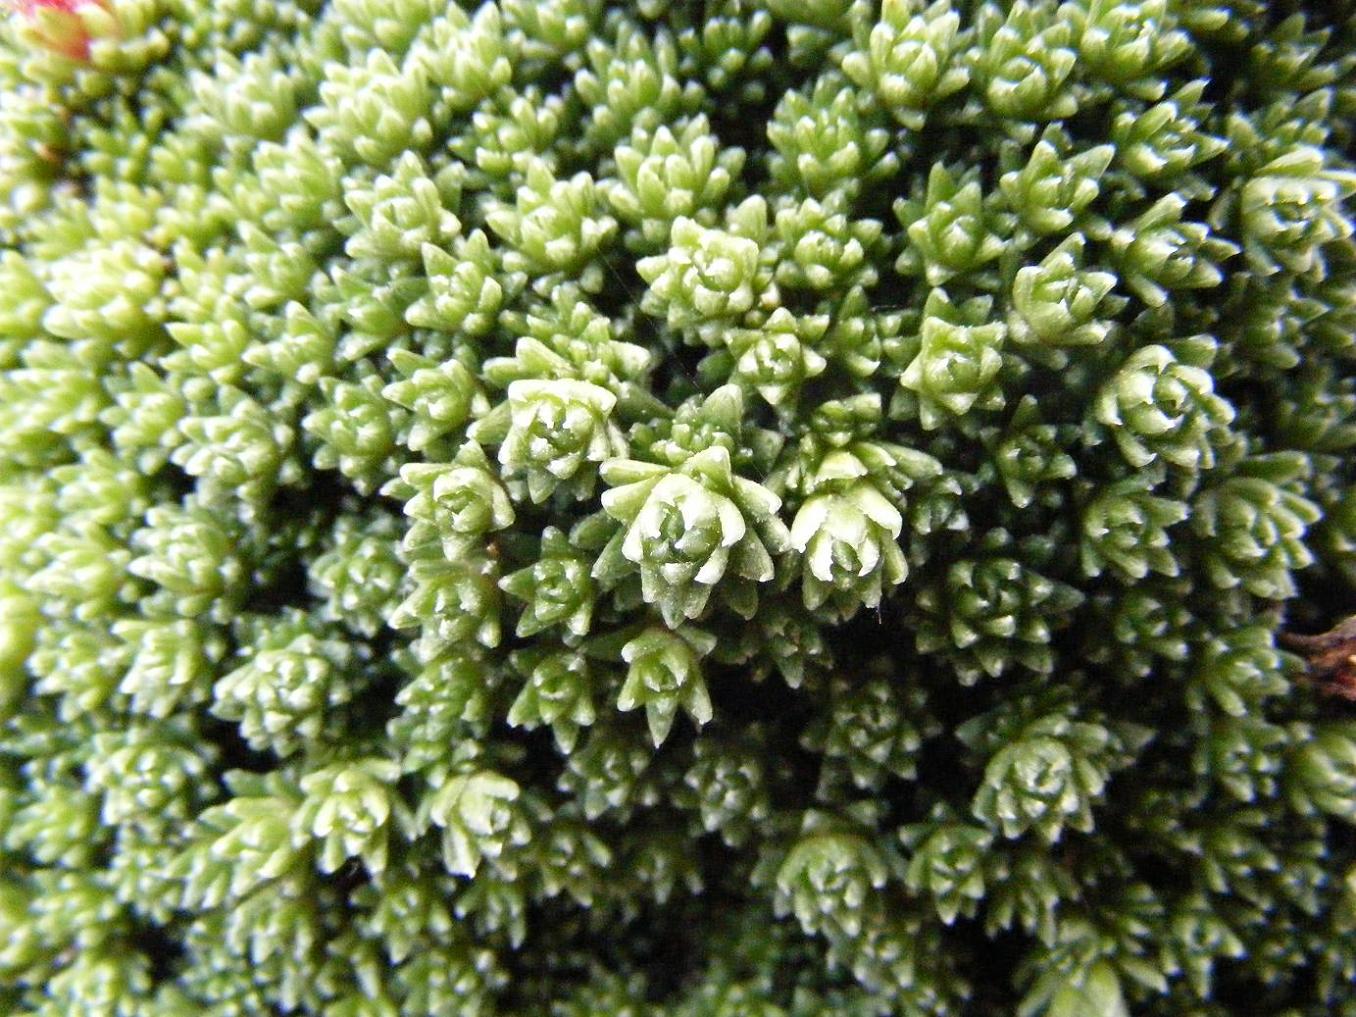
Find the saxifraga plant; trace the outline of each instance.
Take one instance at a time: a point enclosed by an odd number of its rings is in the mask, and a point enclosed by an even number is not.
[[[27,1017],[1007,1017],[1354,1017],[1356,1001],[1356,638],[1338,623],[1356,607],[1356,254],[1351,216],[1356,10],[1350,0],[636,0],[509,0],[464,7],[441,0],[13,0],[0,70],[0,1014]]]

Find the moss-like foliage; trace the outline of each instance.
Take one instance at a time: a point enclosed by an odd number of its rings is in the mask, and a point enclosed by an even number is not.
[[[1356,8],[1350,0],[496,0],[15,0],[0,45],[0,1014],[15,1017],[1356,1017],[1356,639],[1308,639],[1356,611]]]

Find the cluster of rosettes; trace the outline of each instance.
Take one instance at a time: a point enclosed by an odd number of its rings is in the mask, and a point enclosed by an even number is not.
[[[1351,212],[1356,10],[1348,0],[636,0],[331,0],[20,0],[0,72],[0,1013],[38,1017],[731,1017],[1356,1015],[1356,720],[1276,640],[1350,613],[1356,574],[1356,250]]]

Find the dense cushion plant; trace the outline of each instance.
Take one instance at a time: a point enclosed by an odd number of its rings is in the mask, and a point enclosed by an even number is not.
[[[908,1015],[1353,1017],[1356,1008],[1356,638],[1302,641],[1356,610],[1356,245],[1353,230],[1356,9],[1349,0],[636,0],[509,0],[464,7],[441,0],[16,0],[0,64],[0,1014],[30,1017],[779,1017]]]

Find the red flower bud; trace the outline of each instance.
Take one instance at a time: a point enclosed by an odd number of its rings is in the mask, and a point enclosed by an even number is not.
[[[111,0],[8,0],[8,5],[26,21],[24,35],[35,44],[76,62],[87,63],[90,58],[90,48],[93,40],[110,35],[107,27],[111,13]]]

